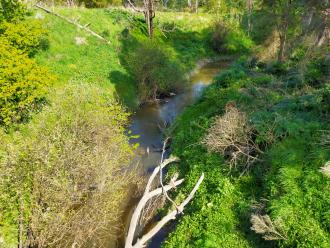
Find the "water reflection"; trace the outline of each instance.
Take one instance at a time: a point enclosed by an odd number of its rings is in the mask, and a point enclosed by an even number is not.
[[[182,112],[185,107],[193,103],[201,94],[203,90],[212,80],[215,75],[219,73],[221,69],[225,68],[228,64],[228,62],[220,61],[222,62],[216,62],[208,63],[196,72],[190,79],[190,86],[185,92],[170,98],[166,99],[164,103],[156,104],[150,104],[142,106],[133,116],[129,129],[133,135],[139,135],[138,139],[132,139],[130,143],[139,143],[140,145],[133,163],[138,163],[144,166],[147,170],[153,167],[159,163],[160,157],[161,155],[159,151],[162,145],[162,136],[161,127],[169,125],[173,122],[178,115]]]

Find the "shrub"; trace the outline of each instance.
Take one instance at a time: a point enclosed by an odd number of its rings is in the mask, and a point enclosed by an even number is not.
[[[168,56],[167,51],[154,41],[146,40],[144,43],[138,44],[134,50],[129,53],[125,59],[125,65],[128,70],[137,83],[140,98],[142,101],[153,100],[160,96],[169,94],[172,91],[176,91],[182,89],[184,85],[184,75],[180,65],[174,60]]]
[[[219,22],[215,22],[213,29],[213,32],[211,38],[211,45],[214,50],[220,53],[221,51],[222,53],[225,49],[226,37],[228,35],[229,29],[223,22],[217,21]]]
[[[21,2],[20,0],[0,0],[0,23],[4,21],[15,21],[19,20],[23,18],[26,11],[25,7]]]
[[[47,31],[43,29],[40,22],[36,20],[28,21],[23,21],[16,23],[3,23],[0,27],[0,36],[8,40],[9,44],[21,50],[26,53],[27,53],[31,56],[35,54],[40,48],[44,49],[48,47],[48,42],[46,38]]]
[[[274,240],[287,239],[284,234],[281,233],[280,228],[281,224],[279,221],[275,222],[274,223],[268,215],[251,214],[251,223],[252,225],[251,230],[255,231],[257,233],[263,235],[264,240]]]
[[[235,84],[240,84],[241,81],[245,81],[247,78],[248,77],[246,72],[244,68],[238,63],[237,63],[229,69],[224,71],[215,77],[214,80],[215,84],[219,87],[223,88],[227,88],[232,86]]]
[[[207,146],[208,150],[220,153],[222,155],[229,158],[230,168],[234,167],[241,162],[247,167],[257,160],[256,153],[259,149],[254,143],[252,139],[253,131],[249,125],[246,118],[245,114],[241,112],[235,107],[229,103],[226,107],[226,113],[222,116],[217,117],[213,125],[209,129],[207,135],[202,142],[204,144]]]
[[[213,33],[211,39],[211,44],[214,50],[218,52],[229,53],[229,54],[244,53],[249,51],[252,47],[253,43],[249,37],[241,30],[239,28],[235,28],[229,27],[225,24],[221,22],[216,22],[214,25],[213,29]]]
[[[0,125],[8,125],[24,121],[30,116],[30,112],[39,109],[41,105],[45,100],[45,95],[47,90],[47,86],[49,86],[53,80],[53,78],[45,68],[39,66],[24,53],[10,45],[7,40],[0,37]]]
[[[265,72],[272,74],[277,75],[285,74],[286,73],[288,69],[286,64],[281,62],[274,61],[270,63],[269,63],[265,69]]]
[[[268,84],[272,82],[273,79],[272,76],[265,74],[254,78],[254,83],[257,85],[263,86]]]
[[[103,89],[88,85],[71,85],[58,93],[52,105],[45,108],[36,119],[31,121],[24,131],[28,136],[19,140],[19,145],[14,149],[6,149],[2,146],[0,151],[4,151],[0,163],[1,171],[7,173],[6,181],[10,183],[10,191],[7,187],[5,192],[12,193],[11,198],[17,210],[6,213],[7,219],[13,223],[15,230],[19,211],[24,214],[23,230],[24,234],[31,233],[25,240],[32,246],[39,247],[108,247],[106,242],[110,240],[114,242],[121,232],[121,215],[129,197],[130,185],[136,182],[134,169],[127,167],[132,154],[132,149],[124,133],[128,115],[124,112],[122,107],[112,100],[110,95],[104,93]],[[5,202],[0,202],[0,209],[9,209]],[[0,189],[3,185],[0,180]],[[3,229],[0,225],[0,234]]]
[[[108,7],[110,5],[115,6],[119,6],[123,4],[124,3],[120,0],[78,0],[78,1],[80,5],[83,4],[88,8],[101,8]]]

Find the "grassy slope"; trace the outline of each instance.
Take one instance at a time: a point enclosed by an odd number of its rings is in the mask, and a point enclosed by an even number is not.
[[[121,40],[121,34],[127,26],[132,26],[133,32],[138,39],[146,39],[145,35],[139,29],[138,23],[133,18],[134,14],[118,9],[92,9],[76,8],[72,9],[63,8],[55,10],[63,15],[72,19],[79,18],[79,22],[83,24],[91,23],[89,27],[109,40],[112,44],[106,44],[94,37],[57,17],[41,12],[44,17],[43,21],[46,27],[49,31],[49,38],[50,44],[49,49],[41,53],[37,56],[37,60],[41,63],[47,65],[59,78],[59,86],[71,81],[94,83],[103,86],[105,90],[111,91],[114,95],[118,96],[128,107],[135,107],[137,103],[136,92],[133,78],[132,80],[120,63],[120,56],[125,55],[127,47],[123,48]],[[173,51],[173,56],[179,60],[184,66],[186,70],[192,69],[198,59],[204,58],[213,55],[205,42],[206,30],[212,19],[210,15],[196,15],[184,13],[180,14],[166,13],[157,13],[156,22],[156,27],[166,23],[177,22],[176,27],[174,31],[166,34],[156,30],[155,37],[158,41]],[[75,37],[82,37],[86,39],[87,44],[79,45],[75,44]],[[133,49],[135,44],[130,44],[128,49]]]
[[[49,49],[39,54],[37,58],[39,62],[48,66],[58,77],[60,85],[65,84],[69,81],[75,81],[93,83],[100,85],[115,94],[117,84],[118,90],[122,91],[128,105],[135,106],[134,98],[130,97],[135,94],[132,82],[112,82],[109,77],[111,70],[123,70],[119,62],[118,51],[120,44],[118,37],[123,27],[114,23],[114,21],[104,9],[57,9],[56,11],[70,18],[80,18],[80,22],[84,24],[91,23],[90,27],[95,31],[101,34],[106,33],[106,38],[112,42],[109,45],[57,17],[41,12],[45,17],[44,22],[46,27],[49,31],[49,40],[50,44]],[[75,44],[75,37],[82,37],[86,39],[87,44],[79,45]]]
[[[324,111],[327,107],[326,100],[321,100],[320,95],[326,85],[323,78],[319,78],[323,83],[321,89],[315,89],[311,87],[290,86],[284,74],[279,78],[256,69],[248,69],[239,64],[216,79],[217,83],[209,87],[200,101],[186,110],[176,123],[173,141],[173,153],[181,158],[182,163],[175,169],[188,181],[178,196],[189,191],[201,173],[205,172],[205,180],[191,205],[187,208],[176,229],[165,243],[164,247],[272,247],[276,246],[287,247],[330,247],[330,221],[329,217],[330,191],[330,180],[319,172],[319,168],[325,164],[330,158],[329,148],[320,145],[320,130],[329,130],[329,112],[326,116]],[[249,174],[239,177],[241,169],[230,171],[223,158],[217,154],[209,153],[200,142],[215,117],[223,114],[226,103],[233,102],[248,115],[252,125],[256,128],[257,138],[261,145],[268,144],[262,157],[263,162],[256,163]],[[250,216],[255,211],[251,206],[262,202],[266,205],[261,214],[269,214],[272,219],[281,222],[288,239],[283,241],[264,241],[250,229]]]

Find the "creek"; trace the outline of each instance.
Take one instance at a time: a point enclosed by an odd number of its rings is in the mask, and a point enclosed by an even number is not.
[[[175,120],[177,116],[183,112],[184,108],[194,103],[201,95],[204,88],[211,83],[213,78],[222,70],[228,67],[230,60],[218,60],[216,61],[206,60],[200,62],[195,70],[190,74],[188,86],[183,92],[168,98],[163,99],[160,103],[144,104],[133,114],[129,128],[129,132],[133,135],[138,137],[131,140],[132,144],[138,143],[139,145],[133,163],[143,167],[147,172],[151,172],[159,164],[161,157],[161,149],[163,145],[163,139],[164,137],[162,129],[171,125]],[[156,234],[147,247],[152,248],[156,248],[160,247],[161,242],[166,238],[171,229],[171,225],[169,225]],[[132,206],[131,210],[127,217],[130,217],[135,206]],[[128,219],[126,223],[130,223]]]

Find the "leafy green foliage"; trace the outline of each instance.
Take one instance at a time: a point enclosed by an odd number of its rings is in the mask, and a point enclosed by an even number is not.
[[[39,66],[22,51],[10,45],[8,41],[2,37],[0,37],[0,124],[8,126],[14,123],[25,121],[30,116],[30,112],[38,109],[41,103],[45,101],[45,95],[47,91],[47,87],[51,84],[53,78],[45,68]]]
[[[135,48],[125,57],[125,65],[132,76],[137,82],[140,99],[143,101],[155,99],[160,95],[166,95],[183,87],[184,78],[183,75],[182,70],[177,62],[170,59],[167,51],[154,41],[146,41],[141,44],[136,44]]]
[[[83,5],[88,8],[102,8],[110,6],[108,5],[117,6],[121,6],[123,2],[120,0],[78,0],[78,3],[81,5]]]
[[[13,22],[20,20],[24,17],[24,15],[26,12],[25,6],[18,0],[1,0],[0,3],[0,23],[4,21],[10,21],[8,22],[15,21]]]
[[[10,45],[11,45],[19,49],[25,53],[27,53],[31,56],[35,55],[39,49],[46,49],[48,45],[47,40],[46,34],[47,34],[46,30],[42,27],[40,22],[35,20],[26,20],[16,23],[9,23],[7,22],[0,25],[0,36],[8,41]]]
[[[286,78],[296,65],[291,63],[285,65],[285,70],[269,70],[269,65],[263,69],[241,60],[215,78],[214,83],[206,89],[201,100],[186,110],[182,116],[178,118],[173,130],[173,153],[182,159],[182,164],[173,169],[189,180],[182,190],[177,193],[178,198],[187,193],[201,172],[205,172],[206,177],[200,190],[187,210],[178,223],[175,231],[171,233],[164,247],[316,247],[328,247],[330,242],[329,227],[329,194],[330,180],[318,171],[329,159],[329,149],[320,144],[320,131],[329,129],[328,116],[323,114],[327,108],[323,103],[328,101],[323,75],[319,74],[315,77],[321,82],[316,88],[310,88],[308,92],[295,87],[283,91],[287,84],[280,79]],[[264,151],[260,159],[247,174],[242,175],[238,168],[229,172],[226,165],[226,157],[207,152],[201,143],[215,116],[223,115],[225,108],[234,103],[246,113],[255,136],[254,142]],[[281,230],[285,238],[275,241],[265,241],[250,229],[249,218],[254,211],[251,207],[263,199],[267,199],[264,208],[258,209],[268,215],[277,223],[281,223]],[[306,68],[312,67],[314,62],[310,61]],[[225,180],[229,184],[222,184]]]
[[[237,53],[245,53],[249,51],[252,47],[253,43],[249,37],[244,33],[244,31],[239,28],[233,27],[228,24],[223,23],[218,21],[214,25],[213,30],[214,30],[212,35],[211,42],[213,49],[220,53],[236,54]]]

